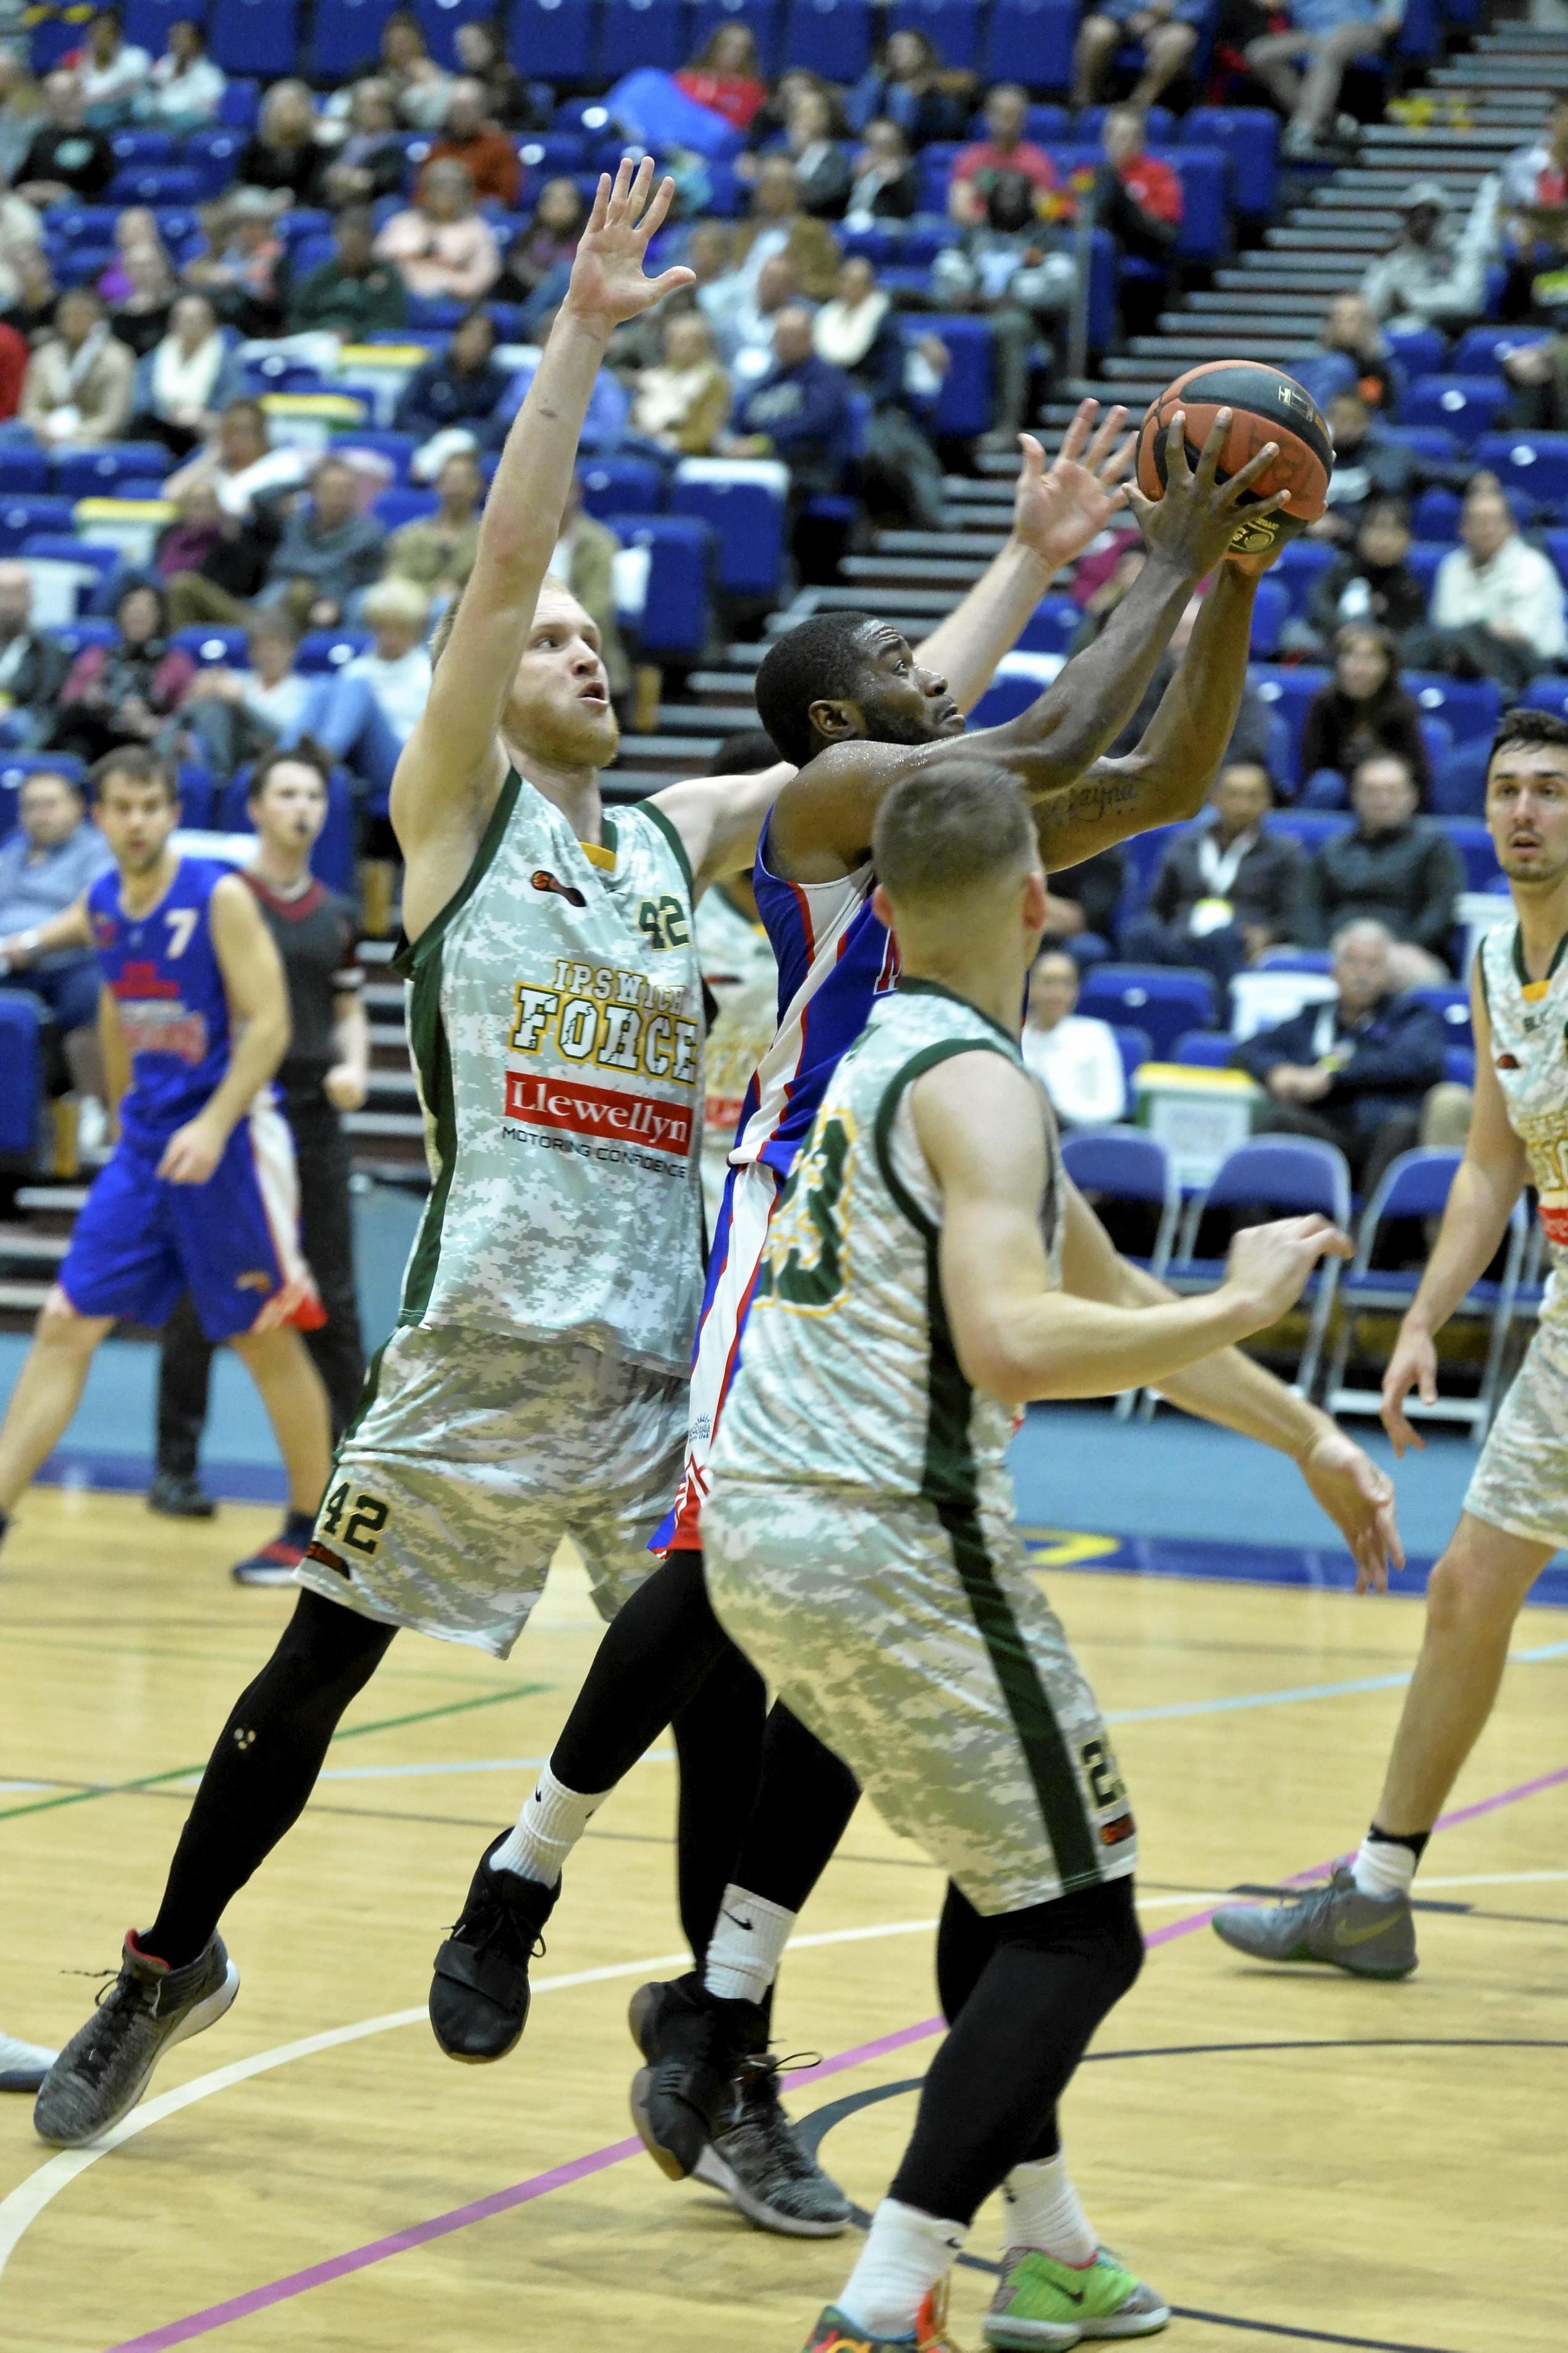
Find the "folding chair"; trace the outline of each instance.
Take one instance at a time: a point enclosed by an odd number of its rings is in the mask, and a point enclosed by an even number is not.
[[[1345,1377],[1358,1314],[1363,1312],[1405,1314],[1421,1278],[1413,1271],[1373,1270],[1371,1262],[1382,1226],[1396,1219],[1440,1217],[1463,1155],[1456,1149],[1416,1148],[1399,1156],[1390,1166],[1362,1218],[1355,1260],[1341,1282],[1345,1312],[1327,1379],[1327,1410],[1378,1411],[1382,1390],[1348,1385]],[[1475,1444],[1480,1445],[1495,1409],[1505,1343],[1520,1286],[1526,1243],[1527,1219],[1521,1198],[1510,1211],[1501,1278],[1479,1280],[1453,1314],[1487,1329],[1488,1349],[1479,1390],[1474,1398],[1441,1397],[1430,1407],[1415,1397],[1406,1398],[1405,1409],[1410,1418],[1468,1422]]]
[[[1148,1258],[1133,1257],[1132,1261],[1163,1279],[1171,1258],[1181,1209],[1181,1197],[1173,1163],[1163,1143],[1136,1130],[1116,1128],[1066,1134],[1060,1147],[1067,1175],[1079,1190],[1119,1200],[1156,1206],[1160,1211],[1153,1249]],[[1114,1411],[1118,1419],[1129,1419],[1136,1399],[1136,1390],[1120,1392]]]
[[[1196,1258],[1195,1248],[1204,1216],[1211,1209],[1258,1205],[1279,1216],[1321,1213],[1346,1229],[1350,1226],[1352,1197],[1349,1166],[1342,1153],[1334,1145],[1310,1138],[1265,1136],[1239,1146],[1227,1155],[1206,1191],[1192,1198],[1184,1218],[1179,1250],[1163,1275],[1173,1289],[1194,1293],[1216,1287],[1225,1275],[1225,1261]],[[1304,1294],[1311,1303],[1307,1334],[1291,1386],[1297,1395],[1309,1398],[1315,1383],[1340,1275],[1340,1260],[1331,1257],[1321,1261]],[[1145,1419],[1152,1415],[1153,1392],[1145,1396]]]

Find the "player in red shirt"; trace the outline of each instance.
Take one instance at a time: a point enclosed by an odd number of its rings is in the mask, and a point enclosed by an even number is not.
[[[964,147],[954,160],[949,189],[949,209],[952,217],[968,227],[984,223],[989,189],[1003,173],[1021,174],[1036,187],[1041,216],[1064,216],[1071,211],[1070,201],[1063,196],[1056,167],[1043,150],[1024,137],[1028,106],[1026,92],[1017,85],[999,84],[988,93],[984,110],[989,138]]]
[[[1121,253],[1158,266],[1160,276],[1123,274],[1119,290],[1123,325],[1129,335],[1149,332],[1169,291],[1169,265],[1184,215],[1184,197],[1180,180],[1172,166],[1144,151],[1142,116],[1134,107],[1121,106],[1107,110],[1102,134],[1105,161],[1096,176],[1096,218],[1115,236]]]

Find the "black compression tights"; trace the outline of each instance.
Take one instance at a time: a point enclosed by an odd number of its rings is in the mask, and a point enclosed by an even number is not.
[[[176,1967],[194,1957],[211,1937],[228,1902],[297,1820],[314,1787],[330,1741],[344,1712],[383,1659],[395,1631],[305,1589],[270,1660],[238,1700],[217,1740],[178,1844],[157,1918],[141,1939],[145,1949]]]
[[[913,2135],[889,2195],[933,2216],[965,2223],[1016,2165],[1058,2154],[1057,2105],[1095,2030],[1136,1980],[1144,1954],[1129,1876],[1015,1913],[985,1919],[950,1886],[938,1938],[938,1988],[951,2029],[926,2078]]]

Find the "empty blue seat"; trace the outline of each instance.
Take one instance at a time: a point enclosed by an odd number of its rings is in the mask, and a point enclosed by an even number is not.
[[[193,132],[186,139],[183,152],[186,167],[198,173],[205,196],[221,193],[234,178],[238,158],[248,141],[245,128],[220,124]]]
[[[151,206],[195,204],[203,199],[207,188],[202,171],[184,165],[132,165],[120,169],[106,194],[117,205]]]
[[[952,359],[931,412],[931,426],[937,434],[971,438],[989,429],[993,414],[993,365],[990,331],[985,320],[959,314],[932,314],[900,322],[907,340],[917,341],[928,332],[937,334],[946,346]]]
[[[1348,830],[1352,820],[1344,811],[1294,807],[1276,811],[1269,821],[1274,830],[1296,841],[1308,857],[1325,840]]]
[[[752,30],[764,72],[771,74],[775,69],[778,57],[781,0],[698,0],[692,15],[691,54],[695,54],[722,26],[738,21]]]
[[[1434,759],[1426,802],[1427,813],[1444,817],[1479,817],[1484,811],[1487,771],[1489,765],[1489,740],[1473,737],[1459,744],[1451,745]]]
[[[0,554],[10,555],[18,553],[26,538],[37,533],[54,531],[68,533],[72,522],[74,501],[57,495],[29,494],[0,500]]]
[[[312,61],[316,77],[326,83],[344,79],[377,58],[383,28],[395,0],[317,0],[313,22]]]
[[[1451,1045],[1468,1047],[1473,1045],[1470,1003],[1468,990],[1461,986],[1431,986],[1415,988],[1409,993],[1413,999],[1426,1006],[1442,1018]]]
[[[1332,544],[1301,536],[1285,543],[1270,577],[1285,591],[1292,616],[1303,615],[1317,576],[1335,561],[1339,552]]]
[[[628,458],[595,459],[580,463],[577,473],[582,483],[584,507],[596,518],[614,513],[654,514],[662,512],[665,502],[665,479],[663,470],[653,459]]]
[[[24,540],[19,552],[23,557],[42,562],[65,563],[79,565],[95,572],[102,583],[121,567],[123,557],[121,548],[94,543],[70,533],[34,532]]]
[[[1400,424],[1384,426],[1383,429],[1389,440],[1405,448],[1417,459],[1434,464],[1456,463],[1462,454],[1456,436],[1445,426]]]
[[[231,77],[221,97],[218,111],[218,122],[222,125],[248,132],[258,121],[260,109],[260,84],[255,79],[244,77]]]
[[[296,69],[300,49],[300,0],[215,0],[208,28],[209,52],[225,71],[251,74],[267,79],[291,74]]]
[[[517,0],[510,19],[508,55],[522,74],[552,81],[583,81],[589,78],[597,13],[593,0]]]
[[[163,164],[175,160],[174,141],[169,132],[153,129],[127,129],[111,133],[110,144],[121,166]]]
[[[1174,251],[1183,258],[1213,263],[1228,249],[1231,166],[1229,154],[1223,147],[1201,148],[1190,144],[1164,149],[1159,157],[1175,171],[1182,185],[1184,211]]]
[[[1413,542],[1408,551],[1406,560],[1408,567],[1417,578],[1429,603],[1433,590],[1436,571],[1442,561],[1453,549],[1450,542],[1421,539]]]
[[[331,446],[334,453],[362,450],[387,459],[395,468],[394,481],[399,484],[408,483],[413,458],[419,445],[419,438],[412,434],[353,427],[344,430],[334,437]]]
[[[1546,331],[1515,324],[1506,326],[1488,323],[1470,328],[1463,334],[1455,349],[1453,363],[1456,371],[1462,374],[1502,373],[1502,362],[1511,352],[1544,340]]]
[[[1449,356],[1447,339],[1436,327],[1413,325],[1402,327],[1396,320],[1384,328],[1384,341],[1389,356],[1397,363],[1406,381],[1443,371]],[[1471,370],[1457,358],[1454,364],[1456,374],[1486,374],[1485,364]]]
[[[0,499],[8,500],[15,493],[44,492],[47,490],[49,470],[47,455],[44,451],[22,445],[0,447]]]
[[[1289,782],[1294,784],[1299,775],[1300,739],[1307,708],[1317,693],[1331,681],[1331,672],[1325,667],[1312,665],[1295,668],[1257,668],[1249,671],[1249,681],[1266,705],[1284,720],[1289,747]]]
[[[683,0],[604,0],[599,71],[610,82],[633,70],[652,66],[668,71],[685,63],[689,55]]]
[[[981,76],[984,81],[1016,80],[1032,90],[1062,90],[1070,83],[1072,53],[1079,14],[1078,0],[994,0]]]
[[[119,626],[110,617],[86,617],[55,628],[47,634],[73,659],[87,647],[109,647],[119,640]]]
[[[871,0],[789,0],[784,32],[783,61],[785,67],[807,68],[832,81],[846,83],[856,80],[869,64],[871,48]]]
[[[1507,491],[1517,490],[1534,501],[1559,508],[1568,497],[1568,434],[1559,432],[1521,434],[1501,431],[1486,435],[1478,445],[1475,459],[1479,467],[1494,471]]]
[[[1518,701],[1525,707],[1547,711],[1568,719],[1568,677],[1539,677],[1530,682]]]
[[[1084,617],[1080,607],[1066,594],[1059,593],[1047,596],[1036,608],[1015,643],[1018,652],[1065,653]]]
[[[1254,658],[1268,660],[1277,650],[1280,633],[1290,609],[1289,593],[1279,581],[1266,577],[1259,581],[1256,594],[1251,627],[1250,648]]]
[[[129,442],[95,448],[60,452],[53,461],[53,482],[58,494],[73,499],[132,494],[129,485],[136,484],[135,495],[151,496],[173,470],[176,462],[163,444]]]
[[[1181,135],[1189,143],[1223,148],[1232,159],[1234,204],[1237,213],[1250,219],[1272,217],[1276,205],[1279,120],[1270,110],[1260,108],[1193,108],[1183,120]]]
[[[1442,718],[1449,725],[1456,744],[1480,736],[1489,740],[1495,733],[1501,712],[1503,696],[1497,683],[1489,679],[1460,680],[1435,673],[1406,671],[1403,682],[1424,714]]]
[[[725,593],[738,596],[774,597],[784,581],[785,548],[784,505],[783,498],[769,484],[756,480],[677,479],[670,496],[671,513],[699,518],[712,528],[717,544],[717,582]]]
[[[189,654],[199,667],[226,667],[242,670],[249,665],[246,629],[235,625],[193,625],[175,631],[171,639],[172,646]]]
[[[40,1037],[41,1014],[38,1001],[29,996],[0,994],[0,1154],[11,1159],[30,1159],[36,1148],[44,1090],[43,1056]],[[16,794],[3,795],[15,822]],[[0,829],[10,829],[0,816]]]
[[[1165,1059],[1179,1036],[1194,1028],[1213,1027],[1217,1005],[1214,983],[1208,973],[1194,969],[1104,964],[1091,967],[1084,976],[1079,1008],[1081,1014],[1097,1017],[1111,1024],[1131,1023],[1149,1032],[1156,1059]]]
[[[646,548],[649,561],[647,597],[638,632],[641,650],[656,658],[693,662],[706,644],[709,622],[709,584],[712,556],[711,535],[707,524],[692,516],[625,516],[607,519],[625,549]]]
[[[166,49],[169,29],[175,22],[194,17],[199,20],[205,10],[191,5],[191,0],[128,0],[120,13],[126,42],[145,47],[156,58]]]
[[[296,667],[301,675],[326,675],[342,669],[355,657],[371,649],[374,641],[370,633],[363,629],[309,630],[300,640],[296,658]]]
[[[1511,396],[1508,388],[1495,376],[1436,375],[1419,378],[1411,385],[1401,406],[1402,421],[1409,424],[1443,426],[1468,449],[1496,425]]]
[[[1488,892],[1498,879],[1500,871],[1493,844],[1483,822],[1479,818],[1447,817],[1441,820],[1444,829],[1459,853],[1464,864],[1467,889],[1476,892]]]
[[[894,0],[888,20],[888,31],[909,29],[922,32],[932,44],[946,67],[965,72],[975,67],[979,44],[981,0]]]
[[[1189,1030],[1176,1039],[1171,1057],[1176,1063],[1194,1067],[1223,1069],[1228,1067],[1237,1041],[1228,1032]]]
[[[409,522],[426,519],[438,512],[439,501],[436,491],[415,487],[393,487],[380,493],[373,502],[372,512],[388,532],[395,532]]]

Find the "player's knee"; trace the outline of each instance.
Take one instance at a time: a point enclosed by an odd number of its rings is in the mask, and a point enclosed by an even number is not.
[[[84,1317],[74,1308],[66,1293],[57,1284],[47,1296],[35,1325],[34,1345],[58,1354],[84,1356],[91,1354],[104,1327],[101,1320]]]
[[[1506,1641],[1518,1605],[1486,1557],[1484,1550],[1462,1529],[1432,1569],[1427,1584],[1426,1610],[1428,1629],[1437,1634],[1458,1636],[1475,1643]]]

